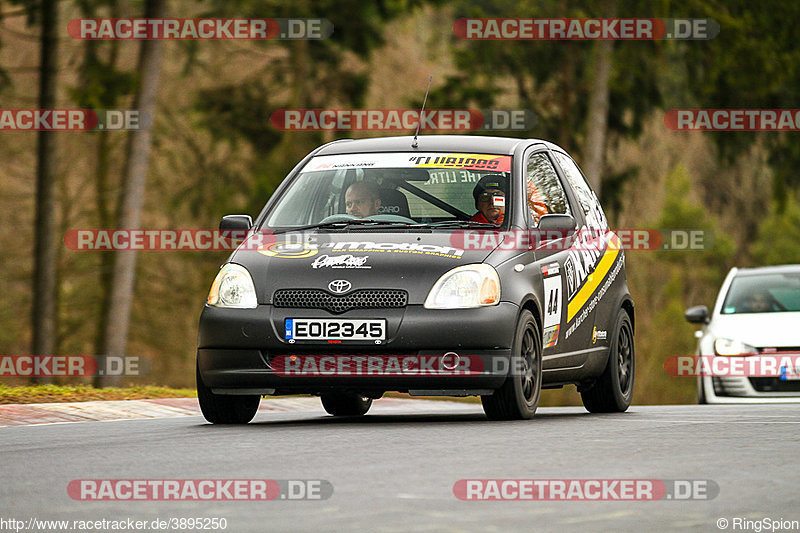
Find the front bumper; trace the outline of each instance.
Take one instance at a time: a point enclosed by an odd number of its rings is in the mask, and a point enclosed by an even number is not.
[[[800,381],[780,383],[777,378],[722,377],[703,376],[699,378],[700,384],[704,389],[706,402],[712,404],[778,403],[800,403],[800,390],[781,390],[787,388],[800,388]]]
[[[520,308],[512,303],[502,302],[496,306],[473,309],[451,310],[429,310],[420,305],[411,305],[401,309],[355,310],[335,315],[322,310],[277,308],[270,305],[260,305],[255,309],[223,309],[205,306],[200,320],[198,344],[198,364],[204,384],[217,393],[242,394],[265,394],[318,393],[347,390],[378,396],[386,391],[419,392],[451,395],[485,393],[499,387],[507,377],[510,366],[511,348]],[[460,374],[451,372],[418,374],[402,372],[385,375],[286,375],[275,370],[276,359],[292,355],[309,356],[396,356],[405,358],[442,356],[451,351],[473,363],[472,371]],[[284,319],[299,317],[330,318],[385,318],[387,322],[387,339],[378,345],[371,341],[345,343],[309,342],[291,344],[282,337]]]

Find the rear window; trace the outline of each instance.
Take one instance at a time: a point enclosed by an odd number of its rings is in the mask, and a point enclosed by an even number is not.
[[[800,271],[797,272],[738,276],[732,282],[721,311],[724,314],[765,313],[778,312],[800,312]]]

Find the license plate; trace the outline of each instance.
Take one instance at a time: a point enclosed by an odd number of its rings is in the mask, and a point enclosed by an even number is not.
[[[785,365],[780,368],[780,380],[786,380],[784,381],[795,380],[800,380],[800,366],[793,369],[789,366]]]
[[[367,319],[363,320],[355,319],[322,319],[288,318],[285,322],[285,340],[353,340],[384,341],[386,336],[386,320]]]

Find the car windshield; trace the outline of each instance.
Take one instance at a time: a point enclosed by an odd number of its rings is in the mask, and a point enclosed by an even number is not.
[[[387,224],[444,226],[466,224],[503,226],[506,220],[512,156],[465,153],[409,153],[376,153],[318,156],[311,159],[282,194],[267,216],[265,226],[272,228],[302,227],[340,223],[344,226],[365,227],[364,220]]]
[[[722,309],[722,314],[761,313],[776,312],[800,312],[800,270],[799,272],[750,275],[737,276],[732,282]]]

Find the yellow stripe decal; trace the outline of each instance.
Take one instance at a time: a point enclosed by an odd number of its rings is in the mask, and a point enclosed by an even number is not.
[[[589,275],[585,284],[569,303],[567,316],[568,322],[578,313],[598,287],[615,262],[620,250],[620,241],[615,234],[610,241],[597,267],[593,273]]]

